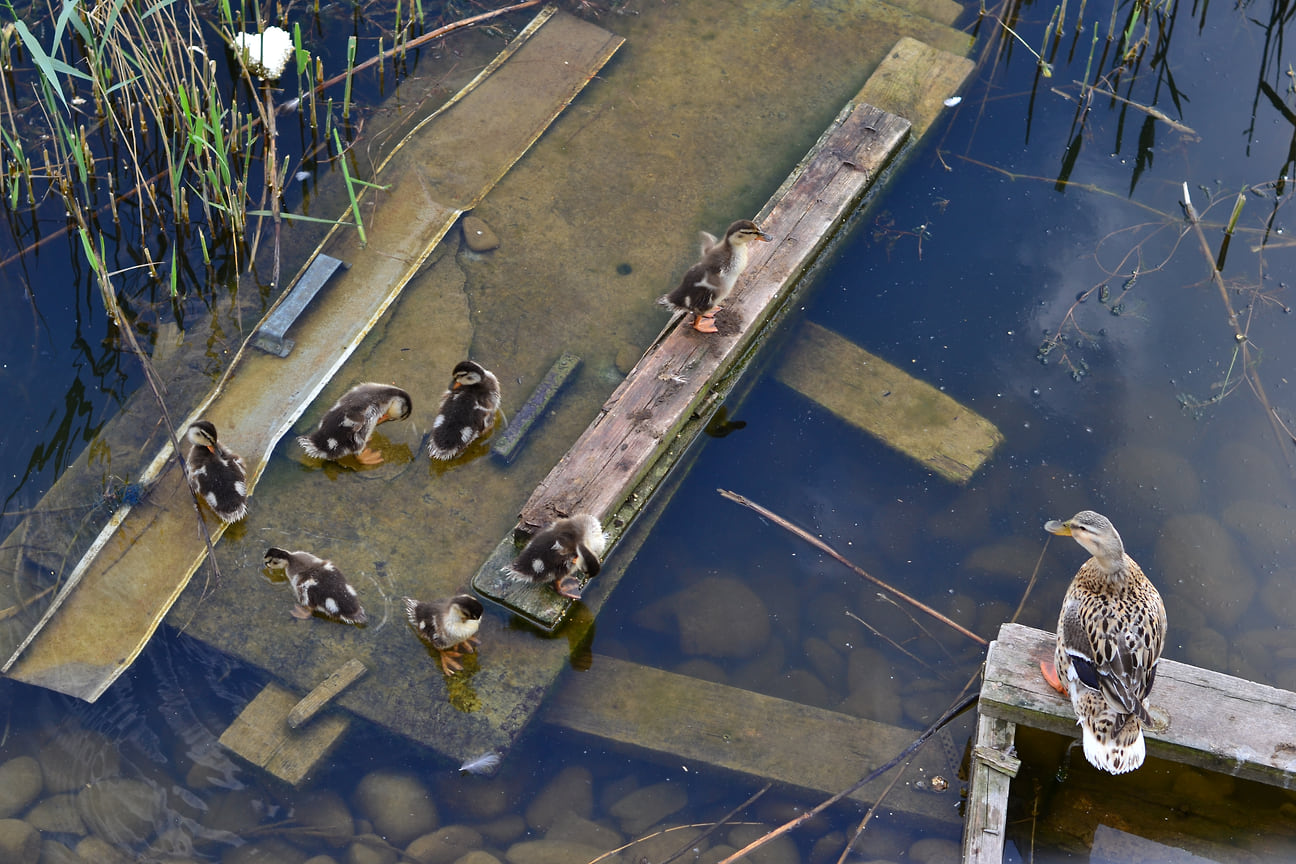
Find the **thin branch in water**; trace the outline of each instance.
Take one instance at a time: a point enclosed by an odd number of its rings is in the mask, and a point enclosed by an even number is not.
[[[944,615],[873,576],[851,562],[823,541],[764,507],[737,493],[728,490],[718,489],[720,495],[754,511],[794,534],[827,554],[860,576],[945,624],[983,646],[989,645],[988,641]]]

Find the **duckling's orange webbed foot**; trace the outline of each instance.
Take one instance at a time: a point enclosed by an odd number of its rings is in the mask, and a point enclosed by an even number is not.
[[[578,577],[574,576],[567,576],[558,580],[555,586],[557,593],[564,597],[577,600],[583,599],[579,589],[580,581]]]
[[[383,457],[380,452],[371,449],[366,447],[366,449],[355,455],[356,460],[362,464],[367,465],[376,465],[383,462]]]
[[[481,644],[480,638],[474,636],[453,647],[458,651],[462,651],[468,653],[476,653],[476,647]]]
[[[694,329],[703,333],[714,333],[718,332],[715,322],[716,309],[705,313],[697,313],[693,325]]]
[[[1069,697],[1069,693],[1066,687],[1062,685],[1053,662],[1045,660],[1040,662],[1040,669],[1047,683],[1054,689],[1064,696]]]
[[[458,671],[462,670],[463,664],[459,662],[460,652],[450,649],[443,649],[438,652],[440,665],[444,675],[448,676],[452,676]]]
[[[293,617],[302,620],[307,620],[313,617],[313,612],[308,608],[297,603],[290,612]]]

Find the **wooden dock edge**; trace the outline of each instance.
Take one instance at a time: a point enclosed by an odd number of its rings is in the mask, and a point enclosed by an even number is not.
[[[546,722],[649,753],[723,769],[831,795],[847,788],[907,747],[920,732],[679,674],[598,654],[587,671],[568,675],[540,713]],[[958,767],[959,751],[948,732],[941,732],[914,756],[903,779],[886,795],[886,806],[946,826],[959,823],[957,784],[928,783],[934,776],[952,779]],[[890,772],[853,794],[854,800],[873,804],[893,780]]]
[[[1288,789],[1296,788],[1296,693],[1162,658],[1150,705],[1154,715],[1168,714],[1169,726],[1159,731],[1144,730],[1149,756]],[[1009,781],[1016,768],[1001,759],[1010,749],[1017,724],[1074,737],[1079,733],[1070,703],[1045,683],[1038,664],[1053,657],[1056,637],[1052,633],[1016,624],[1005,624],[988,649],[979,707],[984,723],[978,726],[968,824],[964,837],[964,862],[985,864],[1001,862]]]
[[[747,269],[721,314],[723,332],[706,337],[680,325],[664,332],[611,395],[596,418],[532,494],[519,513],[519,528],[526,534],[563,516],[584,512],[598,516],[609,536],[609,549],[647,503],[656,488],[736,384],[765,334],[800,287],[801,279],[904,146],[910,135],[911,121],[865,102],[866,95],[897,101],[896,81],[904,80],[925,89],[921,95],[906,94],[902,102],[918,116],[919,132],[929,127],[946,96],[960,88],[974,67],[969,59],[933,49],[907,37],[901,39],[855,97],[850,100],[755,218],[776,241],[756,246]],[[509,536],[472,581],[476,591],[544,628],[557,629],[574,601],[552,597],[549,587],[508,584],[498,574],[498,558]]]

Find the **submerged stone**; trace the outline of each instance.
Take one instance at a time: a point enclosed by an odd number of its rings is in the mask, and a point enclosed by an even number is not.
[[[20,813],[41,794],[43,786],[43,777],[41,767],[37,760],[29,756],[19,756],[0,765],[0,819],[7,819]]]
[[[354,794],[355,805],[362,816],[370,821],[377,833],[394,846],[403,847],[419,836],[433,831],[439,823],[438,813],[428,788],[416,778],[410,775],[387,771],[373,771],[362,779]]]
[[[480,218],[473,216],[465,216],[462,222],[462,229],[465,243],[471,251],[479,253],[494,250],[500,246],[499,236]]]

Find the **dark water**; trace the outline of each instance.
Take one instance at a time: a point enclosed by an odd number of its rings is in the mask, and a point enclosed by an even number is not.
[[[1282,46],[1286,7],[1179,7],[1136,65],[1112,81],[1121,97],[1156,108],[1193,131],[1176,130],[1119,101],[1098,96],[1080,125],[1075,107],[1095,25],[1101,33],[1089,79],[1113,69],[1103,56],[1110,7],[1086,8],[1083,33],[1071,17],[1050,78],[1040,78],[1032,55],[982,20],[979,45],[1003,46],[855,225],[775,341],[807,320],[827,326],[995,422],[1006,440],[966,487],[946,482],[763,373],[730,409],[731,426],[699,443],[696,461],[599,622],[593,650],[919,731],[949,704],[980,664],[980,648],[937,623],[880,598],[876,587],[716,492],[718,486],[749,496],[825,540],[862,567],[989,639],[1019,605],[1044,542],[1042,523],[1088,507],[1107,513],[1166,598],[1172,629],[1166,656],[1287,688],[1296,687],[1296,640],[1290,632],[1296,560],[1284,524],[1296,499],[1290,442],[1272,422],[1296,419],[1287,248],[1293,114],[1296,104]],[[185,851],[194,860],[238,860],[234,848],[265,849],[268,836],[343,861],[341,850],[281,827],[307,810],[303,799],[217,758],[205,781],[185,785],[233,714],[260,687],[260,676],[167,632],[95,707],[8,684],[6,757],[34,752],[67,730],[94,729],[134,775],[168,791],[168,818],[212,827],[218,804],[245,792],[253,826]],[[6,513],[31,506],[140,379],[135,363],[120,353],[88,272],[69,271],[61,242],[5,271],[1,396],[12,404],[1,465]],[[1287,794],[1157,762],[1115,783],[1073,763],[1067,783],[1055,782],[1066,742],[1046,736],[1022,737],[1026,770],[1014,787],[1014,854],[1045,860],[1086,857],[1096,822],[1225,860],[1286,860],[1294,847]],[[675,820],[701,822],[727,811],[760,786],[752,780],[608,751],[571,732],[538,727],[509,758],[500,778],[478,784],[505,804],[473,801],[452,770],[415,745],[371,731],[354,732],[316,787],[350,800],[360,776],[393,767],[423,778],[440,802],[442,823],[473,826],[498,853],[540,833],[527,811],[556,773],[574,766],[587,771],[593,797],[580,815],[628,833],[615,808],[632,790],[670,785],[688,796]],[[709,608],[718,636],[707,651],[688,655],[659,602],[720,578],[740,581],[766,615],[768,627],[737,620],[723,590]],[[919,840],[947,855],[958,832],[882,809],[850,860],[923,860]],[[1215,257],[1235,194],[1249,189],[1222,275],[1254,362],[1251,387],[1226,306],[1179,204],[1186,181]],[[1065,583],[1084,557],[1078,546],[1052,542],[1018,620],[1051,630]],[[835,861],[863,810],[843,806],[797,833],[776,860]],[[143,281],[126,291],[158,321],[201,311],[201,297],[175,301]],[[819,798],[776,788],[747,818],[773,826]],[[1037,48],[1051,8],[1023,7],[1012,25]],[[1142,860],[1104,835],[1094,860]],[[951,727],[960,746],[972,729],[966,716]],[[1181,540],[1204,535],[1215,542],[1205,551]],[[1118,7],[1118,31],[1129,21],[1129,6]],[[303,860],[277,846],[273,860]],[[960,785],[952,772],[951,809]]]

